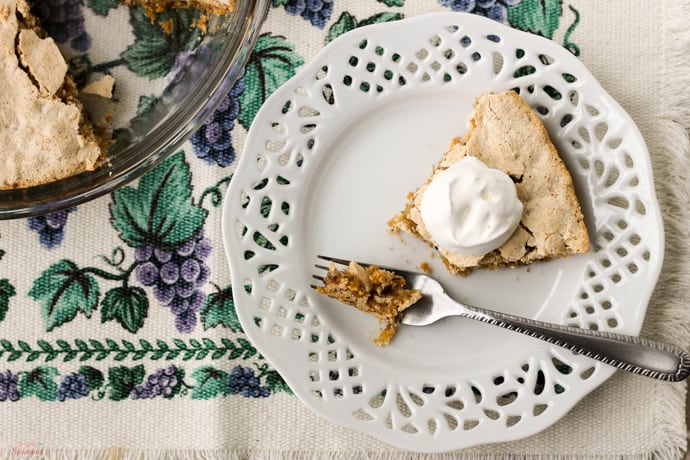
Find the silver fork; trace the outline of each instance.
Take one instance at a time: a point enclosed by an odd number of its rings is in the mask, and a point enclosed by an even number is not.
[[[675,382],[682,381],[690,375],[690,358],[686,352],[672,345],[634,336],[565,326],[502,313],[461,303],[448,296],[440,283],[428,275],[375,264],[357,262],[363,267],[374,265],[402,276],[410,289],[419,289],[422,293],[422,297],[418,302],[403,313],[401,323],[410,326],[426,326],[448,316],[459,316],[476,320],[530,336],[567,349],[629,372],[665,381]],[[347,266],[350,260],[319,255],[319,259]],[[316,268],[328,270],[327,266],[315,264]],[[313,275],[315,279],[323,280],[323,276]]]

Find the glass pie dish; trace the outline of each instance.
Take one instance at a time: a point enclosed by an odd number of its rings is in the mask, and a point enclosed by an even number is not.
[[[110,2],[91,2],[75,15],[80,24],[52,24],[55,33],[54,37],[70,66],[70,70],[78,84],[83,74],[114,76],[115,90],[111,101],[88,95],[82,100],[95,124],[113,130],[113,141],[105,160],[97,169],[40,185],[23,188],[0,190],[0,219],[27,217],[72,207],[108,193],[135,179],[178,150],[215,109],[241,75],[269,8],[267,0],[237,0],[234,11],[222,16],[209,16],[207,22],[188,10],[159,17],[159,24],[154,23],[143,9]],[[171,25],[182,31],[177,35],[165,35]],[[49,23],[46,31],[53,36]]]

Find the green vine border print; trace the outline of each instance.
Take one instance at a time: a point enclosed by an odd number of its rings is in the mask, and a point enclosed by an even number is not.
[[[108,338],[103,340],[91,339],[87,341],[80,339],[74,339],[73,343],[58,338],[54,343],[41,339],[37,339],[35,347],[23,340],[19,340],[14,343],[5,339],[0,340],[0,358],[5,358],[8,362],[19,361],[31,362],[43,360],[43,362],[59,361],[68,362],[75,360],[81,362],[92,361],[101,361],[108,358],[118,361],[129,359],[133,361],[146,359],[153,361],[169,361],[178,359],[183,361],[207,359],[218,360],[225,357],[229,360],[256,358],[260,361],[264,359],[247,339],[240,337],[233,339],[223,337],[217,341],[207,338],[185,340],[177,338],[167,341],[158,338],[154,344],[144,339],[139,339],[137,343],[124,339],[114,339]]]

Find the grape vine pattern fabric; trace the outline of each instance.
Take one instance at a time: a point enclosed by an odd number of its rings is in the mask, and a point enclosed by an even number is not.
[[[227,273],[215,273],[223,261],[218,221],[220,204],[245,134],[265,98],[297,72],[307,59],[296,49],[300,36],[285,36],[266,30],[258,39],[245,70],[210,118],[195,132],[185,147],[140,179],[91,204],[3,225],[5,236],[10,230],[41,249],[30,257],[38,270],[27,289],[19,290],[6,265],[0,284],[0,402],[19,403],[25,399],[64,403],[85,398],[95,402],[178,398],[207,399],[232,397],[265,398],[279,392],[290,393],[289,388],[244,336],[236,314]],[[44,0],[33,7],[51,36],[71,53],[70,69],[80,87],[93,75],[125,68],[136,76],[150,80],[174,78],[203,32],[194,25],[199,13],[189,10],[157,13],[159,22],[152,21],[141,7],[129,8],[129,22],[138,40],[112,59],[96,63],[85,21],[89,15],[105,17],[119,6],[115,0]],[[568,40],[580,17],[573,7],[567,24],[562,0],[438,0],[433,9],[470,12],[551,38],[558,28],[567,28],[563,45],[576,54],[580,51]],[[346,0],[273,0],[270,15],[294,18],[321,35],[322,45],[357,27],[404,18],[405,0],[371,0],[380,11],[367,17],[359,17],[348,9],[337,9],[338,4],[347,6]],[[78,221],[95,208],[106,212],[95,224],[116,243],[87,253],[75,245],[80,233],[89,233]],[[21,309],[37,311],[42,322],[34,337],[11,339],[2,336],[7,314]],[[144,122],[159,102],[158,97],[142,95],[133,123]],[[160,25],[170,19],[179,25],[171,33],[163,32]],[[108,326],[111,336],[89,335],[88,331]],[[155,337],[138,335],[157,328],[166,331]],[[65,331],[78,332],[70,341],[63,337]],[[19,247],[3,248],[0,256]]]
[[[270,406],[297,399],[281,376],[245,336],[235,309],[232,290],[249,288],[231,285],[221,234],[221,204],[255,116],[268,97],[302,68],[323,46],[354,29],[432,11],[454,11],[474,14],[553,40],[577,57],[591,52],[581,32],[591,18],[594,2],[571,0],[270,0],[269,16],[242,73],[217,108],[180,149],[147,174],[106,196],[80,206],[26,219],[0,222],[0,409],[19,412],[46,409],[56,427],[67,418],[59,414],[127,409],[134,413],[151,410],[169,411],[183,430],[190,430],[183,411],[195,406],[205,414],[221,404],[227,414],[241,413],[246,425],[256,424]],[[71,72],[81,88],[96,74],[115,75],[117,84],[143,88],[131,111],[131,127],[144,129],[162,103],[161,95],[148,89],[175,82],[193,55],[211,52],[200,45],[199,13],[188,9],[151,14],[140,7],[124,7],[119,0],[39,0],[33,7],[48,32],[67,53]],[[118,48],[103,55],[92,29],[95,20],[119,14],[128,27],[118,39]],[[127,131],[115,132],[116,141],[126,140]],[[271,244],[257,234],[256,244]],[[163,29],[161,24],[173,24],[172,31]],[[223,437],[235,436],[219,429]]]

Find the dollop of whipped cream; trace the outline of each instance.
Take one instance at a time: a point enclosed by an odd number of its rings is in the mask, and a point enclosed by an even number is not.
[[[491,168],[475,157],[466,156],[435,176],[429,184],[422,197],[420,207],[421,217],[432,238],[440,248],[455,254],[471,256],[480,256],[488,253],[501,246],[508,240],[519,224],[522,215],[523,205],[518,198],[515,185],[509,176],[500,170]]]

